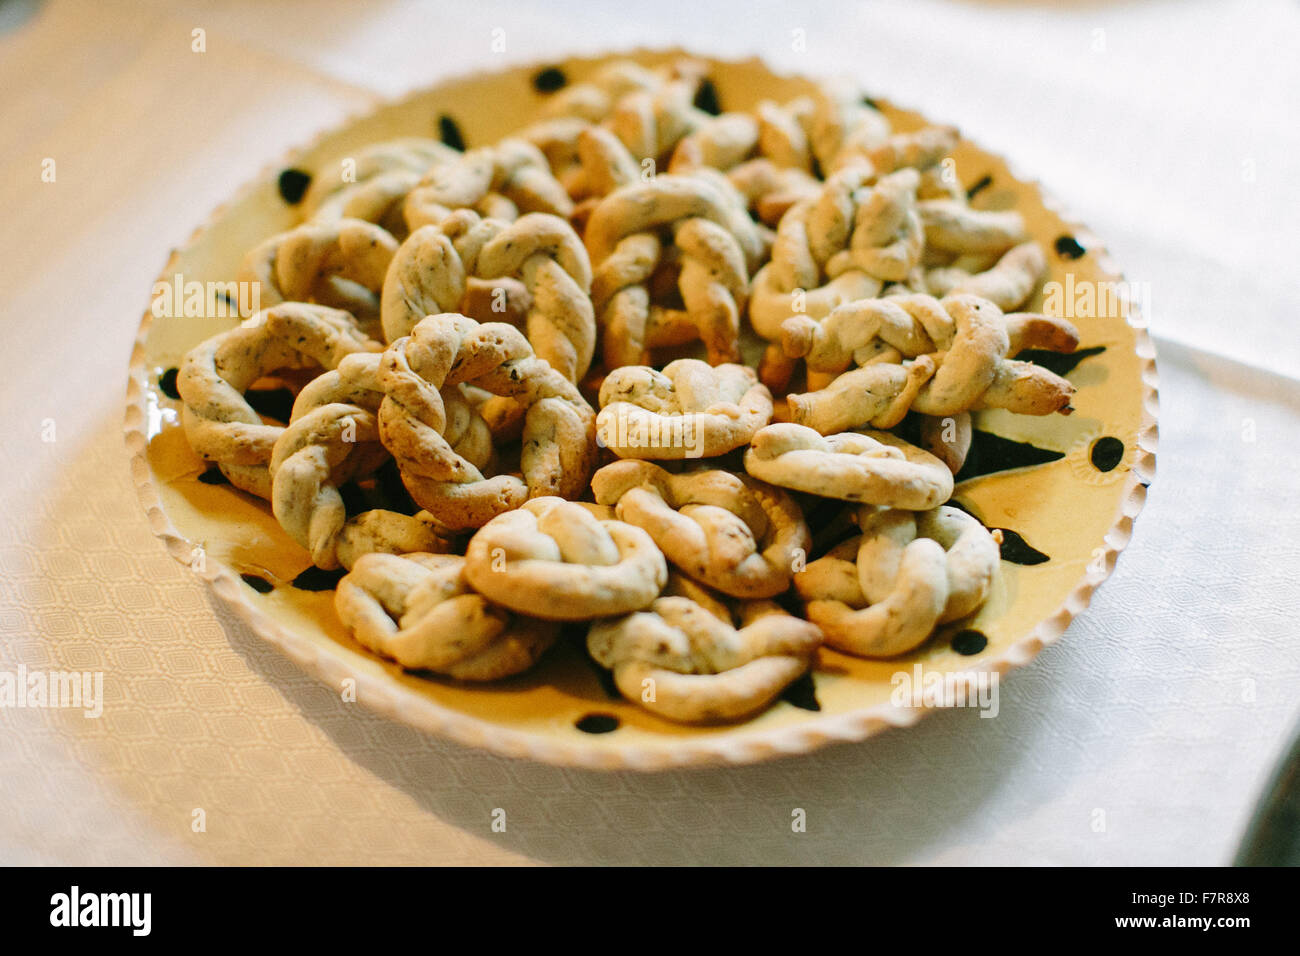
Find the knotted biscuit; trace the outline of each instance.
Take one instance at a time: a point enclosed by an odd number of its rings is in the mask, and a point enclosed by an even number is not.
[[[188,442],[198,455],[217,464],[234,486],[263,498],[271,498],[271,483],[267,466],[283,427],[263,423],[261,416],[247,403],[243,393],[259,379],[279,369],[318,366],[327,370],[335,368],[344,357],[356,352],[378,351],[382,346],[364,336],[348,313],[325,306],[288,302],[262,310],[233,329],[202,342],[185,356],[177,376],[177,388],[184,405],[182,420]]]
[[[928,269],[925,274],[925,284],[930,293],[941,297],[953,294],[971,294],[991,301],[1006,313],[1023,305],[1038,289],[1038,282],[1047,268],[1046,256],[1039,244],[1031,240],[1010,248],[990,269],[973,273],[956,266]]]
[[[386,396],[379,410],[380,438],[397,461],[403,481],[415,501],[446,526],[457,529],[479,527],[498,514],[520,506],[527,498],[551,495],[574,499],[583,491],[595,461],[595,414],[575,386],[534,354],[519,330],[501,323],[479,323],[459,314],[431,315],[386,350],[379,371]],[[488,476],[454,449],[447,435],[449,387],[464,383],[516,402],[524,409],[521,458],[522,478],[511,475]]]
[[[351,565],[357,556],[368,551],[446,551],[450,545],[428,515],[411,516],[375,509],[349,519],[339,488],[345,482],[369,475],[390,457],[379,441],[376,413],[383,398],[377,375],[381,354],[357,353],[345,357],[336,369],[314,379],[296,398],[290,421],[275,444],[269,465],[272,484],[271,498],[274,515],[288,534],[309,551],[315,566],[326,569]]]
[[[408,138],[373,145],[325,166],[313,179],[302,203],[305,218],[318,222],[332,222],[341,218],[358,219],[379,225],[399,240],[409,232],[403,213],[406,198],[433,165],[458,160],[462,153],[432,139]],[[323,172],[335,166],[340,167],[337,176]]]
[[[436,165],[429,169],[419,185],[410,192],[404,206],[405,219],[411,232],[426,225],[439,223],[455,210],[471,209],[486,217],[512,220],[525,213],[535,212],[550,213],[566,219],[572,211],[572,202],[562,186],[552,175],[546,158],[537,147],[523,139],[507,138],[492,146],[467,151],[456,161]]]
[[[790,423],[776,423],[758,431],[743,459],[747,473],[774,485],[824,497],[913,510],[927,510],[947,501],[953,490],[953,475],[941,460],[887,432],[845,432],[824,437],[809,427]]]
[[[1013,210],[1003,211],[976,210],[960,200],[942,199],[929,199],[918,202],[918,210],[925,232],[926,245],[935,250],[956,253],[969,253],[976,252],[1001,254],[1029,238],[1021,214]]]
[[[595,349],[596,327],[590,295],[592,278],[591,267],[584,245],[567,221],[556,216],[539,213],[525,215],[493,236],[478,252],[474,272],[485,280],[516,277],[526,286],[531,302],[527,317],[527,336],[536,354],[567,379],[575,382],[587,373]]]
[[[662,460],[719,456],[748,443],[756,431],[770,421],[773,410],[771,394],[748,366],[732,364],[713,366],[695,359],[680,359],[668,364],[661,372],[646,366],[625,366],[612,371],[602,383],[599,399],[602,409],[597,417],[597,435],[599,442],[620,457]]]
[[[806,602],[808,618],[820,626],[830,647],[863,657],[890,657],[911,651],[926,640],[938,624],[962,618],[976,611],[988,596],[1000,559],[1000,531],[991,533],[972,517],[956,508],[944,506],[917,514],[899,509],[862,508],[858,519],[864,533],[837,546],[824,557],[808,564],[795,578],[795,587]]]
[[[601,468],[591,480],[597,503],[615,505],[618,518],[646,530],[670,562],[692,577],[732,597],[767,598],[787,590],[795,564],[805,556],[811,539],[799,507],[788,494],[745,475],[716,470],[672,474],[648,461],[623,460]]]
[[[245,256],[239,271],[238,281],[258,283],[262,305],[273,305],[283,302],[309,302],[346,309],[370,332],[377,333],[371,326],[379,316],[379,299],[388,267],[398,247],[397,241],[383,228],[362,220],[344,218],[328,222],[309,222],[269,238],[256,246]]]
[[[586,642],[593,659],[611,670],[617,687],[626,698],[662,718],[683,723],[704,723],[740,720],[768,707],[786,687],[809,669],[823,638],[818,627],[791,615],[769,600],[725,601],[698,586],[672,589],[685,596],[672,595],[658,598],[647,610],[591,625]]]
[[[1040,347],[1069,352],[1078,346],[1078,333],[1067,320],[1033,314],[1004,315],[993,302],[969,295],[952,295],[940,301],[928,295],[911,294],[856,302],[841,307],[820,323],[802,316],[791,317],[782,325],[782,345],[787,355],[806,358],[810,369],[835,374],[855,362],[887,363],[905,357],[931,356],[937,371],[919,388],[910,404],[913,410],[931,416],[947,416],[979,408],[1002,408],[1015,413],[1041,415],[1068,411],[1074,388],[1066,379],[1041,366],[1005,358],[1025,348]],[[814,392],[796,398],[806,417],[822,415],[840,419],[847,414],[837,395],[852,388],[851,382],[830,393]],[[847,374],[863,378],[863,370]],[[844,428],[869,422],[862,419]]]
[[[554,624],[516,615],[492,604],[470,588],[464,574],[464,559],[458,556],[416,553],[407,555],[365,554],[336,586],[335,607],[341,621],[361,645],[412,670],[427,670],[465,681],[490,681],[512,676],[530,668],[554,641],[558,630]]]
[[[547,620],[586,620],[625,613],[647,607],[659,594],[668,576],[664,557],[645,530],[617,520],[600,520],[585,506],[554,497],[539,497],[526,502],[518,509],[496,516],[472,536],[466,555],[466,577],[475,589],[494,603]]]
[[[685,176],[665,175],[619,188],[600,201],[591,214],[584,238],[594,270],[592,300],[603,336],[605,365],[609,368],[643,363],[648,349],[702,339],[712,365],[739,360],[739,318],[747,297],[749,269],[762,255],[763,242],[736,193],[724,179],[707,177],[703,173]],[[648,285],[664,253],[657,232],[669,229],[680,258],[678,285],[685,308],[684,312],[653,306]]]

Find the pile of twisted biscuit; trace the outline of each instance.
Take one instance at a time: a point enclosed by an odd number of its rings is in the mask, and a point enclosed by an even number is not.
[[[656,70],[620,61],[553,95],[540,121],[497,144],[462,152],[428,139],[381,143],[353,158],[353,176],[318,175],[303,200],[304,223],[248,252],[240,279],[259,282],[266,309],[192,350],[177,377],[188,441],[238,488],[269,501],[277,519],[320,568],[348,568],[336,589],[337,614],[362,645],[405,666],[472,681],[499,679],[529,669],[555,640],[563,622],[586,622],[586,647],[627,698],[672,721],[738,720],[761,711],[812,666],[820,643],[863,657],[891,657],[919,647],[940,625],[973,614],[987,598],[999,563],[1000,536],[947,502],[971,440],[971,411],[992,407],[1032,415],[1070,412],[1071,384],[1043,367],[1010,358],[1026,348],[1072,351],[1079,341],[1068,321],[1015,311],[1036,293],[1047,261],[1017,212],[972,209],[944,160],[958,141],[949,127],[895,133],[877,108],[834,88],[746,112],[709,113],[695,105],[708,82],[699,63],[684,60]],[[349,513],[339,487],[369,478],[393,461],[414,507]],[[285,427],[262,419],[244,397],[253,382],[273,374],[304,379]],[[742,325],[768,343],[756,369],[741,362]],[[908,416],[916,446],[890,432]]]

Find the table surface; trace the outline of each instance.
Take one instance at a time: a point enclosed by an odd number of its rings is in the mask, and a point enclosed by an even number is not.
[[[0,384],[6,428],[0,441],[0,671],[69,669],[105,672],[104,714],[0,707],[0,863],[90,864],[625,863],[1226,864],[1297,715],[1300,532],[1295,480],[1300,432],[1300,286],[1296,279],[1300,9],[1288,2],[993,3],[937,2],[803,5],[661,2],[637,11],[602,3],[367,4],[137,3],[17,2],[0,3],[0,89],[3,314]],[[293,145],[375,103],[452,73],[639,45],[683,45],[720,56],[761,55],[780,70],[853,72],[867,89],[950,122],[1037,175],[1105,240],[1131,280],[1148,284],[1159,356],[1161,408],[1158,478],[1116,572],[1061,642],[1003,683],[998,719],[953,710],[865,742],[757,766],[654,774],[580,772],[497,758],[422,735],[345,703],[235,621],[151,536],[129,481],[121,431],[126,361],[148,290],[166,256],[222,199]],[[807,812],[807,832],[791,832],[793,808]],[[205,30],[206,53],[191,51],[192,30]],[[56,182],[41,181],[44,159],[56,160]],[[491,829],[495,809],[506,810],[506,832]]]

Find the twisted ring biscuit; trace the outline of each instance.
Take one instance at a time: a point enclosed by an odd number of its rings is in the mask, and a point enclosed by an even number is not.
[[[238,281],[258,283],[261,301],[265,306],[285,302],[310,302],[347,309],[366,327],[378,316],[379,297],[389,265],[398,247],[396,240],[383,228],[362,220],[345,218],[329,222],[310,222],[271,237],[251,249],[241,264]]]
[[[790,423],[775,423],[757,432],[744,459],[746,472],[771,484],[828,498],[914,510],[930,509],[948,500],[953,490],[953,475],[941,460],[885,431],[845,432],[824,437],[809,427]]]
[[[947,416],[979,408],[1003,408],[1016,413],[1042,415],[1058,411],[1068,414],[1074,388],[1066,379],[1039,365],[1005,358],[1031,346],[1069,352],[1078,346],[1077,330],[1067,320],[1033,314],[1004,315],[993,302],[969,295],[953,295],[941,300],[918,294],[855,302],[838,309],[821,324],[797,315],[782,325],[782,345],[788,355],[804,357],[812,369],[836,374],[855,361],[890,362],[904,357],[932,355],[936,369],[932,378],[918,389],[909,407],[925,415]],[[848,414],[846,405],[836,405],[839,395],[852,393],[852,380],[831,391],[813,392],[796,399],[808,419],[823,414],[842,421]],[[865,368],[847,374],[864,378]]]
[[[931,294],[939,296],[954,294],[971,294],[991,301],[1006,313],[1023,305],[1038,289],[1038,283],[1047,268],[1046,257],[1041,246],[1036,242],[1031,240],[1015,246],[1001,256],[993,266],[986,270],[973,273],[956,266],[928,269],[925,274],[925,285]]]
[[[958,253],[984,252],[1001,254],[1029,238],[1021,213],[1014,211],[990,211],[974,209],[961,200],[945,199],[928,199],[918,202],[918,211],[925,230],[926,246],[935,250]]]
[[[601,410],[597,417],[597,436],[600,443],[622,458],[674,459],[718,456],[748,443],[756,431],[770,421],[773,410],[772,396],[750,367],[733,364],[713,366],[695,359],[680,359],[668,364],[661,372],[646,366],[624,366],[613,371],[603,381],[599,396]]]
[[[450,545],[427,513],[413,517],[376,508],[349,519],[338,487],[346,482],[369,474],[390,457],[379,441],[376,413],[384,394],[378,386],[379,353],[356,353],[346,356],[335,369],[310,382],[296,398],[289,424],[275,443],[270,462],[273,513],[287,533],[310,552],[315,566],[326,569],[352,565],[360,554],[372,551],[446,551]]]
[[[595,462],[595,414],[574,385],[536,356],[518,329],[501,323],[479,323],[459,314],[430,315],[385,351],[378,376],[386,395],[379,412],[380,438],[395,458],[412,499],[451,529],[479,527],[498,514],[520,506],[527,498],[551,495],[575,499],[583,490]],[[484,476],[478,465],[459,454],[448,437],[448,387],[464,383],[517,402],[524,410],[521,457],[522,478],[511,475]]]
[[[740,720],[769,706],[785,688],[810,668],[823,637],[816,625],[788,614],[769,600],[723,601],[699,585],[672,588],[676,593],[659,598],[646,610],[592,624],[587,637],[588,650],[597,662],[612,670],[615,683],[625,698],[666,719],[683,723],[706,723]]]
[[[285,303],[260,311],[235,328],[200,343],[185,356],[177,377],[177,388],[184,405],[181,418],[189,445],[203,458],[215,462],[234,486],[263,498],[271,498],[271,483],[268,468],[274,445],[284,428],[263,423],[261,416],[249,405],[243,394],[257,380],[279,369],[318,366],[326,370],[335,368],[344,357],[356,352],[378,351],[382,346],[364,336],[348,313],[318,305]]]
[[[599,520],[587,507],[555,497],[539,497],[526,502],[518,509],[496,516],[472,536],[466,554],[465,576],[474,588],[490,600],[505,607],[548,620],[583,620],[620,614],[644,608],[658,596],[668,576],[664,557],[644,530],[618,520]]]
[[[809,619],[820,626],[830,647],[863,657],[891,657],[913,650],[928,638],[938,624],[962,618],[976,611],[988,597],[1000,559],[1001,532],[990,532],[974,518],[956,508],[943,506],[917,514],[899,509],[862,508],[859,518],[863,534],[839,545],[824,557],[810,563],[795,579],[796,588],[805,601]]]
[[[576,381],[586,374],[595,351],[596,326],[590,294],[592,278],[591,267],[584,245],[567,221],[551,214],[529,213],[504,228],[483,245],[476,258],[476,275],[487,280],[516,276],[525,286],[532,301],[527,316],[527,337],[537,355],[570,381]]]
[[[554,641],[558,630],[554,624],[523,617],[496,606],[470,588],[464,574],[465,559],[458,556],[416,553],[404,555],[365,554],[338,584],[334,604],[341,621],[361,645],[412,670],[427,670],[465,681],[490,681],[512,676],[530,668]]]
[[[661,175],[652,180],[621,187],[603,199],[591,213],[584,238],[594,269],[592,299],[603,335],[605,364],[610,368],[642,363],[647,349],[702,338],[712,365],[739,360],[739,324],[748,289],[748,268],[762,254],[762,239],[729,185],[707,177]],[[652,307],[647,286],[664,253],[656,231],[670,228],[680,257],[679,289],[685,306],[684,314]]]
[[[486,216],[511,220],[523,213],[536,212],[550,213],[565,218],[572,212],[572,202],[562,186],[552,175],[546,158],[536,146],[523,139],[507,138],[493,146],[470,150],[454,161],[433,166],[406,199],[404,212],[408,228],[413,231],[425,225],[438,224],[456,209],[472,209]]]
[[[726,594],[744,598],[767,598],[787,590],[795,564],[806,554],[811,538],[798,506],[788,494],[747,476],[714,469],[673,475],[648,461],[623,460],[601,468],[591,480],[597,503],[615,506],[618,518],[646,530],[670,562],[691,577]]]

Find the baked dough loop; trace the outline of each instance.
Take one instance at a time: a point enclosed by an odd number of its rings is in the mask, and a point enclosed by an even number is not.
[[[517,615],[494,605],[471,589],[464,574],[465,558],[451,555],[414,553],[405,555],[365,554],[336,586],[335,607],[341,621],[361,645],[412,670],[427,670],[465,681],[489,681],[508,677],[529,669],[556,639],[558,628],[554,624]]]
[[[595,461],[595,414],[575,386],[536,355],[516,328],[500,323],[480,323],[459,314],[431,315],[385,351],[378,376],[386,394],[379,411],[380,438],[396,460],[404,482],[413,499],[445,526],[456,529],[480,527],[499,513],[519,507],[526,499],[550,495],[574,499],[584,491]],[[516,402],[523,410],[521,477],[504,473],[488,478],[482,470],[492,446],[473,436],[489,436],[487,425],[456,386],[468,385]],[[477,461],[462,453],[461,441],[480,456]]]
[[[599,397],[601,410],[597,417],[597,440],[621,458],[668,460],[718,456],[748,443],[756,431],[770,421],[773,411],[772,395],[749,366],[730,364],[712,366],[696,359],[679,359],[668,364],[661,372],[647,366],[625,366],[614,370],[602,381]]]
[[[935,374],[920,386],[909,403],[911,409],[924,415],[945,416],[982,408],[1000,408],[1022,414],[1043,415],[1059,411],[1068,415],[1074,388],[1066,379],[1041,366],[1005,357],[1026,348],[1044,348],[1069,353],[1078,346],[1078,332],[1067,320],[1029,313],[1005,315],[993,302],[970,295],[953,295],[940,300],[928,295],[914,294],[850,302],[819,323],[802,316],[790,317],[782,326],[782,345],[787,355],[805,358],[810,369],[835,374],[853,364],[872,363],[837,378],[830,388],[790,398],[802,420],[811,424],[815,418],[839,422],[860,418],[840,427],[855,427],[872,421],[846,409],[857,386],[887,374],[868,370],[885,368],[904,357],[933,358]],[[876,407],[864,399],[863,410]]]
[[[795,587],[806,602],[808,618],[822,628],[829,646],[862,657],[892,657],[915,649],[931,635],[937,625],[973,614],[987,600],[1000,560],[1001,531],[988,532],[976,519],[954,507],[943,506],[918,513],[896,509],[863,508],[858,517],[863,534],[839,545],[795,576]]]
[[[587,372],[595,348],[595,321],[590,299],[591,269],[583,243],[566,220],[544,213],[529,213],[512,222],[481,218],[464,209],[450,215],[437,226],[422,226],[400,246],[384,283],[382,319],[385,334],[390,342],[408,334],[424,316],[451,311],[467,311],[476,297],[487,305],[487,314],[499,319],[495,312],[510,312],[509,302],[524,302],[525,328],[536,353],[572,382]],[[493,297],[502,300],[496,304],[485,302]]]
[[[743,461],[748,474],[774,485],[828,498],[913,510],[927,510],[949,500],[953,490],[953,475],[940,459],[885,431],[845,432],[824,437],[810,427],[789,423],[775,423],[757,432]]]
[[[919,175],[912,169],[901,170],[873,183],[871,167],[857,164],[833,174],[822,186],[816,198],[797,203],[780,221],[770,263],[756,274],[749,317],[757,334],[770,341],[780,341],[782,322],[796,312],[818,320],[842,303],[878,295],[885,281],[898,281],[919,263],[924,239],[915,207]]]
[[[537,213],[525,215],[499,232],[478,251],[475,272],[482,279],[516,278],[523,282],[531,300],[526,323],[527,337],[537,355],[570,381],[578,381],[589,370],[595,347],[596,327],[590,294],[592,275],[586,248],[568,222],[556,216]]]
[[[584,238],[594,270],[592,298],[603,341],[605,367],[646,364],[648,349],[702,339],[711,365],[739,361],[740,314],[746,303],[749,270],[757,265],[765,246],[741,199],[721,175],[707,170],[688,176],[663,175],[619,188],[602,199],[590,215]],[[671,262],[674,255],[681,270],[676,282],[685,310],[653,304],[650,283],[660,266]],[[659,235],[666,231],[672,235],[672,251],[665,250]]]
[[[808,670],[823,639],[818,626],[789,614],[770,600],[728,601],[674,574],[670,580],[671,595],[658,598],[647,610],[592,624],[586,642],[593,659],[611,670],[617,687],[626,698],[662,718],[681,723],[714,723],[743,719],[769,706],[787,686]]]
[[[1023,305],[1038,291],[1039,281],[1048,266],[1043,248],[1036,242],[1031,240],[1015,246],[1002,255],[992,267],[982,271],[970,271],[958,265],[928,269],[925,274],[925,285],[932,295],[969,294],[989,300],[1007,313]]]
[[[470,209],[486,217],[509,220],[530,212],[548,213],[566,218],[572,213],[572,202],[559,181],[552,175],[546,158],[537,147],[523,139],[507,138],[494,145],[468,151],[454,161],[434,165],[407,197],[404,207],[406,223],[412,232],[425,225],[438,224],[455,210]]]
[[[386,273],[399,245],[392,235],[378,225],[358,219],[343,218],[328,222],[309,222],[269,238],[251,249],[241,263],[238,281],[258,283],[261,303],[266,306],[287,302],[309,302],[344,309],[351,313],[368,333],[378,335],[378,329],[373,327],[379,315],[379,301]]]
[[[495,517],[472,536],[466,555],[466,577],[474,588],[490,600],[513,610],[550,620],[575,621],[621,614],[647,607],[660,593],[668,576],[664,557],[645,530],[617,520],[600,520],[586,507],[554,496],[530,499],[517,509]]]
[[[319,367],[330,371],[349,354],[381,350],[382,346],[364,336],[348,313],[323,306],[293,302],[266,308],[230,330],[202,342],[185,356],[177,376],[177,387],[183,403],[182,420],[188,442],[197,455],[216,463],[235,487],[266,499],[271,498],[271,481],[268,466],[274,445],[284,431],[282,426],[265,423],[244,397],[244,392],[258,380],[278,370]]]
[[[458,160],[462,154],[436,140],[421,138],[405,138],[376,144],[321,166],[316,172],[302,204],[305,217],[316,222],[329,222],[344,218],[359,219],[378,224],[399,239],[408,232],[403,212],[406,197],[433,165]]]
[[[369,475],[390,457],[379,441],[376,413],[383,396],[377,377],[380,353],[356,353],[346,356],[335,369],[316,378],[301,391],[295,402],[289,424],[275,443],[269,466],[273,513],[287,533],[310,552],[314,564],[322,568],[351,567],[359,555],[377,550],[391,553],[448,551],[451,545],[428,513],[412,516],[376,508],[349,519],[338,486]]]
[[[675,474],[647,461],[623,460],[600,469],[591,480],[596,502],[615,506],[619,519],[645,529],[669,561],[689,576],[734,598],[768,598],[787,591],[795,565],[805,557],[812,540],[798,505],[787,493],[748,476],[715,469]]]
[[[1019,212],[1013,210],[1003,211],[978,210],[957,199],[928,199],[918,202],[918,210],[925,232],[926,246],[934,250],[953,253],[992,253],[1001,254],[1029,238],[1023,218]]]

